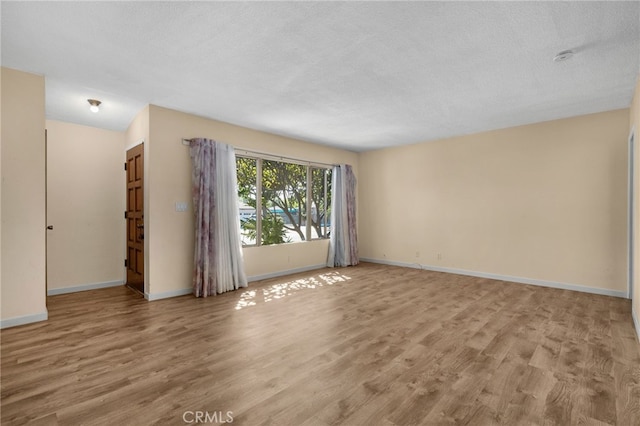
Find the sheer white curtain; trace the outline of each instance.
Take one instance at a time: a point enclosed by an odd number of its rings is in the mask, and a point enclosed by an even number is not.
[[[237,181],[235,156],[233,146],[202,138],[197,138],[190,141],[190,152],[193,166],[192,179],[192,186],[195,217],[195,248],[194,259],[193,292],[196,297],[205,297],[247,286],[242,253],[237,192]]]
[[[339,165],[333,167],[332,180],[331,228],[329,252],[327,266],[331,267],[338,266],[350,266],[357,265],[359,261],[357,246],[356,217],[356,206],[355,193],[356,181],[352,166],[348,165]]]

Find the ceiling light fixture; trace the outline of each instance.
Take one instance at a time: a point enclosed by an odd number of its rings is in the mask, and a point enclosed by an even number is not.
[[[554,63],[555,62],[561,62],[567,60],[573,56],[574,52],[571,50],[565,50],[560,52],[553,58]]]
[[[95,113],[99,112],[99,106],[101,103],[101,101],[94,99],[89,99],[87,100],[90,105],[90,108],[89,108],[91,112]]]

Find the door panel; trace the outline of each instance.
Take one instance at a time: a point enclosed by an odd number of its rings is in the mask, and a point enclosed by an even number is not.
[[[144,166],[143,143],[127,151],[127,208],[126,212],[127,224],[127,285],[136,290],[144,293],[144,214],[143,201],[144,187],[143,174]]]

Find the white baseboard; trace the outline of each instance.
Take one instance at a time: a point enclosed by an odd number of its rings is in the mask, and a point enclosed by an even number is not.
[[[246,277],[248,282],[253,282],[283,276],[325,268],[326,264],[319,264],[306,267],[292,269],[270,273]],[[145,299],[151,301],[192,294],[192,288],[186,288],[188,289],[183,289],[151,294],[147,293],[144,294]]]
[[[99,289],[118,286],[124,285],[124,281],[120,280],[116,280],[118,281],[113,281],[94,283],[76,286],[61,288],[47,290],[47,295],[50,296],[62,294],[79,292],[83,291]]]
[[[636,313],[632,305],[632,316],[636,332],[639,343],[640,341],[640,321],[637,314]]]
[[[460,269],[418,264],[419,263],[410,263],[400,262],[383,259],[361,258],[360,261],[382,264],[441,272],[478,277],[524,284],[576,291],[623,298],[627,298],[626,292],[614,290],[597,288],[573,284],[526,278],[474,271]]]
[[[247,277],[248,282],[258,281],[273,278],[305,272],[320,269],[327,267],[326,264],[319,264],[315,265],[287,270],[264,274],[252,276]]]
[[[192,294],[192,288],[187,288],[183,289],[175,290],[159,293],[154,293],[150,294],[148,293],[144,293],[144,297],[149,301],[153,301],[163,299],[181,296]]]
[[[32,323],[36,322],[45,321],[48,319],[48,311],[46,310],[40,313],[11,318],[5,319],[0,321],[0,329],[18,326]]]

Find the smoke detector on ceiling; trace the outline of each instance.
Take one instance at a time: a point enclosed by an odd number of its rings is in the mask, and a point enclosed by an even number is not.
[[[571,58],[574,54],[575,53],[571,50],[566,50],[559,52],[553,59],[554,62],[560,62],[565,61]]]

